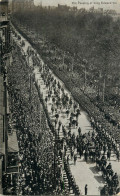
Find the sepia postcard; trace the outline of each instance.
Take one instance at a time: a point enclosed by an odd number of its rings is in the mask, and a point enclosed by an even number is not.
[[[120,195],[120,0],[0,0],[0,195],[66,195],[70,196],[87,195]]]

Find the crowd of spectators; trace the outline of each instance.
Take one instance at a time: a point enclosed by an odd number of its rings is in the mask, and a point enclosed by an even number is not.
[[[35,86],[34,80],[34,76],[32,76],[32,71],[22,57],[20,48],[16,46],[16,48],[13,52],[13,61],[11,65],[8,69],[8,89],[10,100],[10,110],[12,114],[12,118],[14,119],[15,126],[17,130],[17,135],[19,147],[19,157],[21,165],[18,183],[19,193],[21,195],[28,195],[51,194],[60,194],[66,192],[65,188],[62,184],[61,170],[59,166],[58,156],[59,152],[56,148],[53,135],[50,129],[47,124],[46,117],[42,105],[41,105],[37,90]]]
[[[35,81],[35,75],[32,76],[32,70],[21,60],[22,63],[19,64],[17,59],[18,66],[12,66],[9,75],[9,92],[11,95],[11,101],[12,105],[11,110],[13,114],[13,118],[16,119],[16,126],[18,130],[18,138],[20,150],[20,159],[22,164],[19,185],[21,194],[29,194],[54,193],[54,191],[59,194],[64,191],[61,179],[61,172],[56,163],[58,162],[56,155],[56,160],[54,160],[54,152],[57,156],[60,152],[61,158],[64,157],[64,163],[65,169],[69,183],[69,190],[72,186],[73,191],[76,195],[80,195],[79,189],[75,183],[69,168],[69,162],[70,156],[74,161],[75,166],[79,154],[81,159],[83,155],[86,162],[90,160],[96,163],[97,168],[103,173],[103,176],[107,184],[103,189],[109,194],[116,194],[118,189],[119,183],[117,174],[112,169],[108,169],[107,160],[110,160],[112,153],[116,154],[116,158],[119,162],[119,153],[118,136],[119,134],[117,129],[111,125],[111,123],[104,114],[104,111],[100,111],[90,104],[88,104],[88,97],[83,102],[87,108],[86,109],[91,117],[90,121],[93,128],[93,133],[82,134],[81,129],[78,125],[78,117],[80,114],[80,105],[75,101],[64,91],[64,87],[54,77],[47,65],[40,66],[39,61],[33,65],[38,65],[41,73],[41,76],[48,91],[48,94],[42,102],[43,106],[40,106],[40,102],[39,98],[43,99],[38,85]],[[69,126],[67,129],[59,119],[59,113],[65,109],[66,111],[66,116],[69,120]],[[62,152],[62,145],[57,145],[57,150],[54,149],[53,133],[60,141],[60,133],[62,131],[62,141],[65,141],[64,149]],[[48,113],[47,106],[47,102],[51,100],[52,104],[51,111],[55,119],[54,123],[51,123]],[[78,131],[77,135],[71,133],[71,127],[77,127]],[[56,174],[57,176],[56,187],[54,185]],[[49,125],[50,129],[47,127],[46,120],[46,116]],[[70,148],[70,155],[67,153]],[[35,86],[30,83],[36,83]],[[20,52],[19,48],[16,49]],[[110,183],[114,181],[114,183]]]
[[[89,66],[89,63],[86,65],[84,61],[86,60],[84,58],[81,62],[81,57],[75,56],[72,73],[65,69],[59,69],[60,66],[61,68],[61,62],[59,62],[59,58],[63,60],[63,51],[59,48],[56,46],[49,45],[47,41],[45,42],[44,40],[44,45],[41,39],[40,40],[42,44],[39,44],[39,42],[35,43],[32,36],[36,36],[34,31],[31,37],[31,34],[24,25],[24,28],[20,27],[19,30],[38,51],[44,60],[48,65],[60,79],[64,82],[67,87],[72,93],[74,97],[90,115],[91,116],[98,118],[95,120],[99,120],[102,125],[106,124],[108,130],[113,129],[113,133],[119,142],[120,144],[120,133],[119,129],[120,127],[120,123],[119,121],[120,115],[119,94],[116,94],[112,92],[112,87],[110,92],[108,94],[107,90],[110,88],[106,85],[105,92],[105,101],[103,102],[99,95],[98,97],[98,88],[96,88],[96,84],[92,80],[92,87],[91,84],[91,77],[90,75],[89,77],[90,71],[94,79],[94,75],[92,70],[87,70],[87,77],[86,82],[87,84],[83,91],[84,82],[83,82],[85,77],[83,69]],[[69,54],[66,50],[65,55],[65,59],[69,59],[69,65],[64,65],[69,68],[72,61],[70,53]],[[78,69],[80,69],[82,73],[78,73]],[[48,54],[48,48],[52,48],[50,49],[49,50],[49,57]],[[57,50],[53,49],[57,47]],[[57,51],[56,57],[55,55],[56,51]],[[17,23],[14,20],[15,24]],[[16,24],[15,26],[18,28]],[[81,66],[78,65],[81,64]],[[77,66],[77,71],[76,69]]]
[[[51,100],[52,104],[51,109],[51,111],[55,119],[54,125],[57,131],[58,137],[61,129],[62,129],[63,135],[66,142],[65,148],[64,151],[65,157],[68,147],[70,150],[70,155],[66,155],[68,156],[66,157],[68,165],[69,163],[70,156],[72,160],[74,157],[74,164],[76,164],[77,156],[75,153],[75,149],[78,151],[76,152],[80,155],[80,159],[83,155],[86,162],[89,160],[96,162],[98,169],[103,172],[103,176],[109,188],[108,190],[108,194],[113,194],[117,193],[118,187],[119,186],[118,175],[111,169],[112,171],[109,176],[109,173],[107,164],[107,160],[110,161],[111,157],[111,153],[116,154],[116,160],[119,161],[119,146],[118,141],[112,134],[112,129],[111,132],[107,131],[106,127],[101,125],[97,120],[92,117],[91,118],[91,125],[93,128],[93,133],[89,132],[86,134],[82,134],[81,129],[78,125],[78,117],[80,114],[80,106],[66,93],[65,93],[64,89],[60,83],[53,76],[49,68],[45,65],[44,65],[42,69],[42,73],[41,76],[47,89],[48,89],[48,94],[45,98],[45,102],[47,107],[47,102]],[[67,128],[60,122],[59,117],[61,111],[64,111],[62,110],[66,110],[66,116],[69,120],[69,127]],[[72,127],[78,127],[78,133],[76,137],[74,133],[72,135],[71,130]],[[113,178],[116,177],[116,178],[113,184]],[[73,112],[71,114],[71,108]],[[104,166],[104,171],[103,169]]]

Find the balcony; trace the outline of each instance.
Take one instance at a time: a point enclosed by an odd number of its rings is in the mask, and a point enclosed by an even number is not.
[[[14,152],[10,153],[9,151],[8,153],[8,160],[7,173],[19,173],[19,167],[21,166],[19,162],[19,158],[18,153]]]
[[[8,169],[7,170],[6,169],[7,173],[11,174],[9,173],[19,173],[19,167],[17,166],[11,166],[6,168]]]
[[[8,21],[7,16],[0,16],[0,22],[7,21],[7,19]]]
[[[0,10],[0,22],[8,21],[10,18],[10,13],[8,13],[5,11],[1,12]]]

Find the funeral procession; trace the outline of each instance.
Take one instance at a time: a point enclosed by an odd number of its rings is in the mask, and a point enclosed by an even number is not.
[[[79,3],[74,0],[0,0],[0,195],[62,195],[72,196],[87,195],[120,195],[120,4],[119,0],[109,1],[100,3],[100,0],[95,1],[79,0]]]

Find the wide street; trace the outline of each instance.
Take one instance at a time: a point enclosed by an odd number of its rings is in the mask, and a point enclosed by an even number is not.
[[[69,163],[70,165],[71,170],[74,177],[77,185],[78,185],[80,190],[83,195],[84,193],[84,189],[86,183],[88,186],[88,195],[100,195],[100,191],[103,186],[104,186],[105,182],[102,176],[102,173],[97,169],[96,164],[90,161],[86,163],[83,157],[80,159],[79,155],[77,153],[77,160],[76,165],[74,165],[74,161],[70,159]],[[78,129],[80,126],[82,134],[88,133],[88,132],[92,133],[93,129],[91,126],[87,113],[81,110],[79,115],[78,118],[78,126],[76,127],[72,126],[71,131],[72,135],[74,133],[77,137],[78,133]],[[35,79],[43,95],[43,97],[44,101],[47,96],[48,98],[48,89],[47,89],[41,76],[42,73],[39,72],[39,67],[35,65],[33,73],[35,74]],[[57,113],[59,114],[59,121],[61,121],[63,126],[68,130],[69,124],[70,113],[74,112],[74,108],[72,107],[71,106],[68,117],[65,108],[57,109]],[[112,165],[114,171],[118,174],[120,179],[120,172],[119,167],[120,169],[120,164],[116,159],[114,152],[112,152],[111,160],[110,161]],[[53,105],[52,100],[54,96],[53,91],[52,93],[52,97],[51,99],[47,101],[46,106],[47,109],[51,120],[54,125],[55,119],[55,113],[54,111],[52,115],[51,106]],[[24,40],[25,41],[25,45],[23,48],[22,46],[23,52],[26,56],[28,63],[29,61],[29,66],[33,66],[32,58],[30,57],[27,58],[27,53],[28,45],[36,54],[36,52],[28,42],[20,35],[23,41]],[[66,93],[69,97],[71,97],[72,101],[75,102],[71,96],[71,94],[64,86],[64,84],[50,71],[52,75],[57,82],[59,81],[61,85],[64,89],[65,95]],[[37,53],[37,57],[43,65],[44,63],[39,55]],[[63,133],[61,128],[59,134],[60,138],[64,137],[63,136]],[[13,37],[13,38],[20,46],[20,41]],[[69,148],[67,151],[67,155],[71,154],[70,153]],[[60,97],[62,96],[62,92],[60,90]],[[58,129],[58,125],[57,123],[56,130]]]

